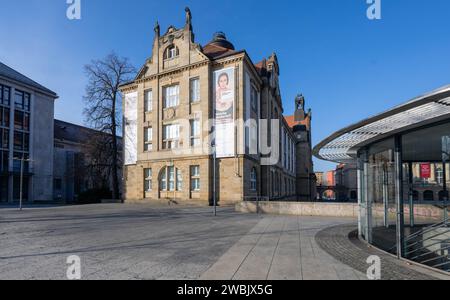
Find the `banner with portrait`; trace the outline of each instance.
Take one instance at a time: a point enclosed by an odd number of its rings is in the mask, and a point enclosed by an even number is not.
[[[227,68],[220,70],[214,72],[213,77],[214,86],[213,93],[214,108],[215,114],[215,129],[216,137],[215,141],[216,145],[216,154],[218,158],[233,157],[235,156],[235,79],[235,68]]]

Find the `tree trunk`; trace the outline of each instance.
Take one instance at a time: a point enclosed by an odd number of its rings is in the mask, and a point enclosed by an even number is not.
[[[112,163],[112,187],[113,199],[118,201],[120,192],[119,189],[118,166],[118,156],[117,137],[116,132],[117,134],[116,115],[116,95],[114,95],[113,103],[112,106],[111,117],[112,129],[111,127],[112,135],[112,156],[113,154]]]

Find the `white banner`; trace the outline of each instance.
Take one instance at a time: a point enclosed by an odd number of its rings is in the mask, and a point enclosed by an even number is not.
[[[124,129],[124,142],[125,146],[124,159],[125,165],[135,165],[137,162],[137,147],[138,143],[137,136],[137,122],[138,114],[137,109],[138,93],[137,92],[133,93],[125,94],[125,98]]]
[[[213,80],[215,85],[214,92],[215,117],[216,147],[216,154],[218,158],[233,157],[235,156],[235,83],[235,68],[228,68],[220,70],[214,72]]]

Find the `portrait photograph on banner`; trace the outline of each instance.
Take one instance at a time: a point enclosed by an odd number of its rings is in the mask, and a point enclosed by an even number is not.
[[[235,142],[233,132],[234,132],[235,106],[235,72],[234,68],[226,68],[214,72],[214,90],[213,88],[214,96],[216,140],[216,151],[217,157],[231,157],[235,155]]]

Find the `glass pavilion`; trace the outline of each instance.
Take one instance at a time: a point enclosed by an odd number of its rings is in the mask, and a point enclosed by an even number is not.
[[[404,258],[449,272],[450,268],[450,227],[448,221],[450,166],[450,86],[446,86],[378,115],[341,130],[327,138],[313,149],[315,156],[321,159],[342,163],[358,163],[358,183],[360,212],[359,221],[359,231],[361,238],[381,249],[394,253],[400,258]]]

